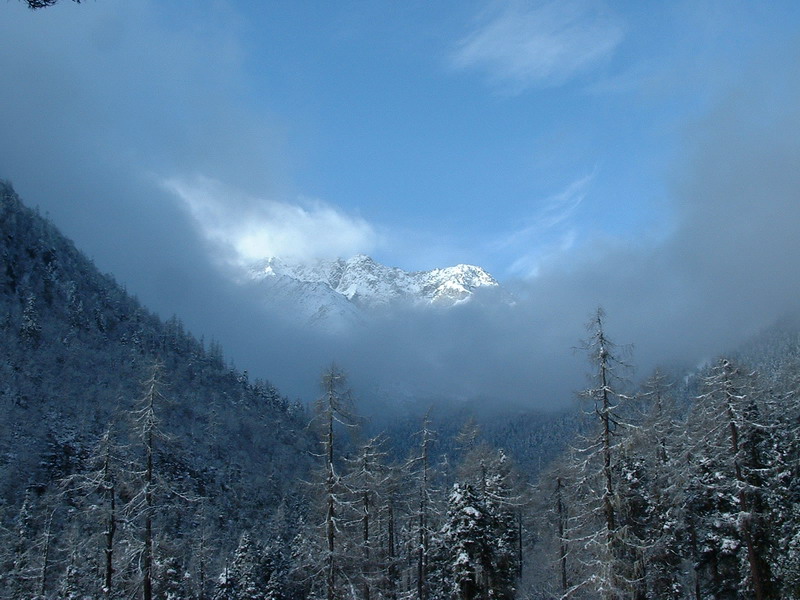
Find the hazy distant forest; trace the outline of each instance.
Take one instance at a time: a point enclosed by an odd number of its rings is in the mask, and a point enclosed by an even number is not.
[[[718,599],[800,597],[799,381],[800,333],[789,323],[780,324],[747,346],[692,373],[654,373],[640,386],[631,381],[627,348],[614,345],[601,309],[591,316],[583,346],[592,383],[581,394],[582,417],[519,416],[500,425],[487,416],[482,423],[448,414],[414,415],[381,433],[362,421],[343,372],[333,366],[320,375],[320,396],[312,408],[288,401],[266,381],[253,381],[227,364],[219,344],[191,336],[176,317],[162,322],[78,251],[45,219],[23,205],[8,183],[0,186],[0,313],[3,344],[0,348],[0,541],[0,597],[12,599],[156,598],[163,599],[487,599],[491,598]],[[485,430],[500,430],[491,444]]]

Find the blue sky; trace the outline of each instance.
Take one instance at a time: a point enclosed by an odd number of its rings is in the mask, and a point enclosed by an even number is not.
[[[230,19],[241,52],[247,99],[256,113],[269,116],[281,131],[280,148],[287,158],[289,193],[319,199],[369,223],[377,234],[363,248],[386,262],[411,269],[457,262],[480,263],[502,278],[531,275],[542,257],[597,235],[632,237],[663,234],[670,226],[667,181],[695,121],[717,96],[740,84],[741,69],[797,32],[797,4],[587,2],[511,3],[241,3],[227,7],[219,19]]]
[[[58,56],[89,86],[87,115],[103,137],[112,129],[116,153],[139,162],[126,165],[168,183],[182,182],[182,192],[208,198],[211,185],[226,213],[232,208],[221,196],[236,196],[254,210],[237,207],[255,236],[258,207],[278,203],[287,219],[294,207],[306,216],[295,235],[302,248],[266,242],[276,234],[265,224],[263,252],[338,254],[366,252],[391,265],[416,270],[460,262],[479,263],[501,279],[535,276],[543,260],[602,236],[643,239],[668,235],[673,220],[669,178],[685,151],[695,122],[719,98],[744,83],[741,74],[797,37],[800,7],[795,2],[603,2],[588,0],[553,2],[229,2],[91,2],[78,7],[68,2],[35,14],[12,2],[3,9],[22,44]],[[331,232],[332,222],[318,212],[337,213],[341,243],[314,248],[316,229]],[[242,224],[229,223],[223,232],[214,219],[213,238],[241,236]],[[171,136],[190,148],[169,148]],[[217,154],[201,147],[219,143]]]
[[[568,362],[529,367],[556,347],[570,353],[592,308],[603,304],[621,342],[635,342],[643,366],[678,357],[696,363],[732,346],[796,307],[800,291],[800,168],[800,3],[792,1],[607,1],[311,2],[92,0],[33,11],[13,0],[0,7],[0,177],[11,180],[26,203],[39,207],[81,248],[162,316],[180,315],[194,332],[221,340],[237,363],[259,373],[289,372],[308,357],[309,346],[322,348],[297,379],[314,379],[314,370],[331,360],[332,347],[301,332],[279,330],[236,285],[241,264],[269,255],[338,256],[367,253],[384,263],[413,271],[465,262],[483,266],[520,296],[515,315],[476,316],[484,342],[478,354],[467,356],[458,320],[443,325],[437,340],[414,337],[405,323],[392,361],[425,343],[442,368],[429,377],[455,383],[464,364],[476,364],[487,380],[470,382],[480,392],[511,381],[518,389],[569,367]],[[350,347],[351,363],[371,359],[390,332]],[[282,340],[279,353],[253,341],[252,321],[268,319],[264,339]]]

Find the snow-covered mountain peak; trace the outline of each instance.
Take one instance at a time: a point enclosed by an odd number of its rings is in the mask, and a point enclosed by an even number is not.
[[[451,306],[469,300],[477,289],[484,287],[498,287],[497,281],[481,267],[463,264],[426,271],[408,272],[399,268],[382,265],[367,255],[359,254],[347,259],[320,259],[305,261],[289,258],[271,257],[252,266],[251,277],[265,286],[270,301],[284,301],[309,321],[327,320],[333,315],[350,317],[381,307],[397,304]]]

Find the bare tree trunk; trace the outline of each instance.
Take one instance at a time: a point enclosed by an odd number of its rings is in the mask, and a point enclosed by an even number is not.
[[[427,565],[429,553],[428,514],[429,457],[428,423],[426,418],[423,431],[422,450],[421,458],[422,464],[422,480],[420,484],[419,511],[418,551],[417,564],[417,591],[419,600],[427,600]]]
[[[144,567],[143,592],[143,600],[152,600],[153,540],[152,521],[153,499],[153,493],[152,489],[153,481],[153,435],[152,428],[148,430],[146,437],[146,451],[147,455],[146,459],[145,488],[145,530],[143,563]]]
[[[701,600],[701,590],[699,569],[697,568],[699,556],[697,533],[694,521],[694,519],[690,517],[690,525],[689,529],[692,552],[692,558],[695,565],[694,572],[694,592],[695,600]]]
[[[370,583],[368,575],[371,571],[370,564],[370,550],[369,546],[370,532],[369,533],[370,503],[369,492],[365,490],[362,497],[363,505],[363,524],[362,534],[364,567],[365,571],[364,575],[363,594],[364,600],[370,600]]]
[[[51,529],[53,516],[52,512],[47,521],[44,536],[44,543],[42,565],[40,575],[40,597],[45,598],[47,579],[47,574],[49,563],[49,559],[51,544]]]
[[[145,528],[144,533],[143,566],[143,600],[153,600],[153,565],[154,559],[153,532],[154,494],[154,445],[157,422],[155,412],[155,403],[160,394],[158,389],[160,385],[159,373],[160,365],[154,365],[152,375],[146,384],[147,391],[144,400],[144,405],[141,416],[142,430],[142,438],[145,450],[144,495]]]
[[[559,556],[560,577],[561,583],[562,595],[566,595],[568,590],[567,567],[567,548],[565,534],[566,515],[562,495],[562,488],[563,486],[561,478],[557,476],[556,487],[556,507],[558,518]]]
[[[326,499],[326,536],[327,546],[326,587],[327,600],[335,600],[336,594],[336,577],[335,544],[335,474],[333,461],[334,457],[334,402],[335,388],[334,373],[331,372],[330,377],[326,382],[326,429],[325,433]]]
[[[116,512],[116,490],[114,477],[111,472],[110,457],[110,448],[107,447],[104,462],[104,469],[105,491],[109,501],[109,512],[105,535],[105,545],[104,552],[105,558],[104,587],[103,591],[106,598],[112,597],[114,539],[117,527]]]
[[[390,500],[388,506],[387,541],[387,556],[389,565],[388,572],[388,588],[387,597],[391,600],[396,598],[397,576],[398,578],[395,551],[395,518],[393,501]]]

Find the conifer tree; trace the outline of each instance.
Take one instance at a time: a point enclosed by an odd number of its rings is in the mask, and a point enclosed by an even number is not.
[[[622,471],[623,493],[627,505],[639,504],[632,524],[636,529],[636,535],[642,542],[643,575],[642,587],[650,597],[676,600],[683,597],[687,589],[685,574],[693,569],[682,560],[681,547],[689,536],[685,526],[681,498],[684,488],[682,457],[678,450],[681,433],[676,421],[675,406],[665,377],[658,370],[646,382],[639,396],[649,407],[640,426],[632,430],[625,444],[625,460]]]
[[[220,589],[214,599],[223,600],[259,600],[265,597],[271,574],[270,564],[263,548],[253,538],[249,532],[244,532],[241,536],[230,565],[226,568]]]
[[[323,517],[322,534],[324,541],[321,551],[322,561],[319,570],[323,583],[324,594],[327,600],[335,600],[340,597],[341,580],[345,565],[343,541],[340,537],[344,522],[342,513],[346,510],[342,477],[340,473],[337,436],[338,427],[350,428],[355,427],[355,419],[351,409],[352,401],[344,372],[333,364],[329,369],[324,372],[321,379],[322,394],[315,404],[315,413],[314,422],[318,429],[322,448],[321,459],[321,497]]]
[[[33,501],[30,487],[26,492],[18,514],[15,520],[12,541],[11,563],[7,571],[7,576],[10,581],[11,597],[20,600],[28,595],[34,595],[35,568],[32,555],[35,544],[34,518],[32,505]]]
[[[415,435],[419,440],[418,454],[409,461],[407,467],[416,480],[417,496],[412,516],[413,527],[415,532],[415,553],[416,570],[415,577],[416,597],[420,600],[428,600],[428,580],[431,549],[431,535],[434,528],[433,520],[434,502],[433,473],[431,467],[431,448],[436,435],[431,428],[429,415],[425,415],[422,425],[422,429]]]
[[[388,567],[384,556],[378,556],[379,547],[388,543],[379,527],[379,500],[384,494],[386,474],[383,462],[386,453],[381,450],[381,438],[372,438],[362,445],[358,454],[352,459],[348,461],[349,471],[343,478],[343,483],[352,500],[348,503],[353,515],[350,522],[355,530],[352,536],[355,550],[351,558],[354,573],[350,580],[361,580],[361,595],[364,600],[370,600],[384,570]]]
[[[162,391],[163,386],[160,363],[155,363],[151,368],[150,374],[143,384],[144,393],[139,401],[139,406],[133,415],[137,434],[140,439],[143,453],[141,469],[138,474],[140,480],[138,493],[127,504],[127,510],[130,518],[140,517],[143,521],[141,536],[141,587],[143,600],[153,600],[154,591],[155,541],[154,520],[157,504],[156,442],[166,438],[159,428],[159,420],[157,412],[165,401]]]
[[[109,426],[84,462],[87,467],[82,471],[67,477],[61,482],[67,497],[75,497],[79,505],[85,506],[85,512],[98,520],[101,525],[101,539],[98,543],[102,550],[102,577],[99,588],[104,598],[114,597],[115,587],[114,575],[116,571],[117,534],[122,516],[118,498],[120,475],[124,473],[131,474],[130,469],[124,467],[120,448],[116,442],[113,428]]]
[[[42,332],[37,305],[36,295],[31,292],[26,299],[21,321],[20,330],[20,337],[25,343],[34,348],[38,347],[41,341]]]
[[[753,375],[745,373],[731,361],[723,358],[711,370],[704,382],[705,392],[699,396],[692,418],[696,427],[693,451],[695,477],[691,487],[692,513],[696,520],[703,576],[702,589],[721,597],[751,592],[756,600],[770,599],[774,595],[772,576],[766,557],[768,543],[764,519],[766,501],[763,477],[770,469],[771,457],[764,455],[764,426],[760,423],[758,403],[753,385]],[[740,569],[740,564],[746,565],[743,573]],[[745,587],[739,582],[746,579]]]
[[[627,539],[630,530],[623,525],[619,512],[621,503],[618,487],[619,471],[617,463],[620,440],[625,424],[621,417],[621,404],[630,398],[623,391],[624,380],[622,371],[628,368],[616,351],[616,346],[605,334],[605,312],[599,307],[587,326],[589,334],[582,347],[587,353],[593,368],[591,375],[592,385],[580,394],[588,404],[595,424],[595,433],[576,457],[579,462],[574,467],[579,476],[575,480],[574,497],[581,504],[567,537],[581,540],[587,554],[580,561],[585,567],[565,596],[575,596],[588,590],[605,600],[616,600],[623,597],[638,585],[636,572],[632,570],[627,550],[636,540]]]
[[[458,600],[473,600],[490,597],[485,582],[491,568],[491,561],[488,550],[492,542],[490,518],[473,485],[455,483],[448,499],[447,518],[440,534],[437,556],[441,563],[440,585],[443,599],[448,597]]]
[[[497,599],[511,600],[516,596],[517,582],[522,570],[521,534],[521,515],[525,500],[517,488],[515,477],[508,458],[502,450],[497,452],[493,460],[487,465],[485,482],[482,493],[486,512],[489,518],[490,532],[490,544],[488,550],[490,565],[486,575],[485,585],[487,594]]]

